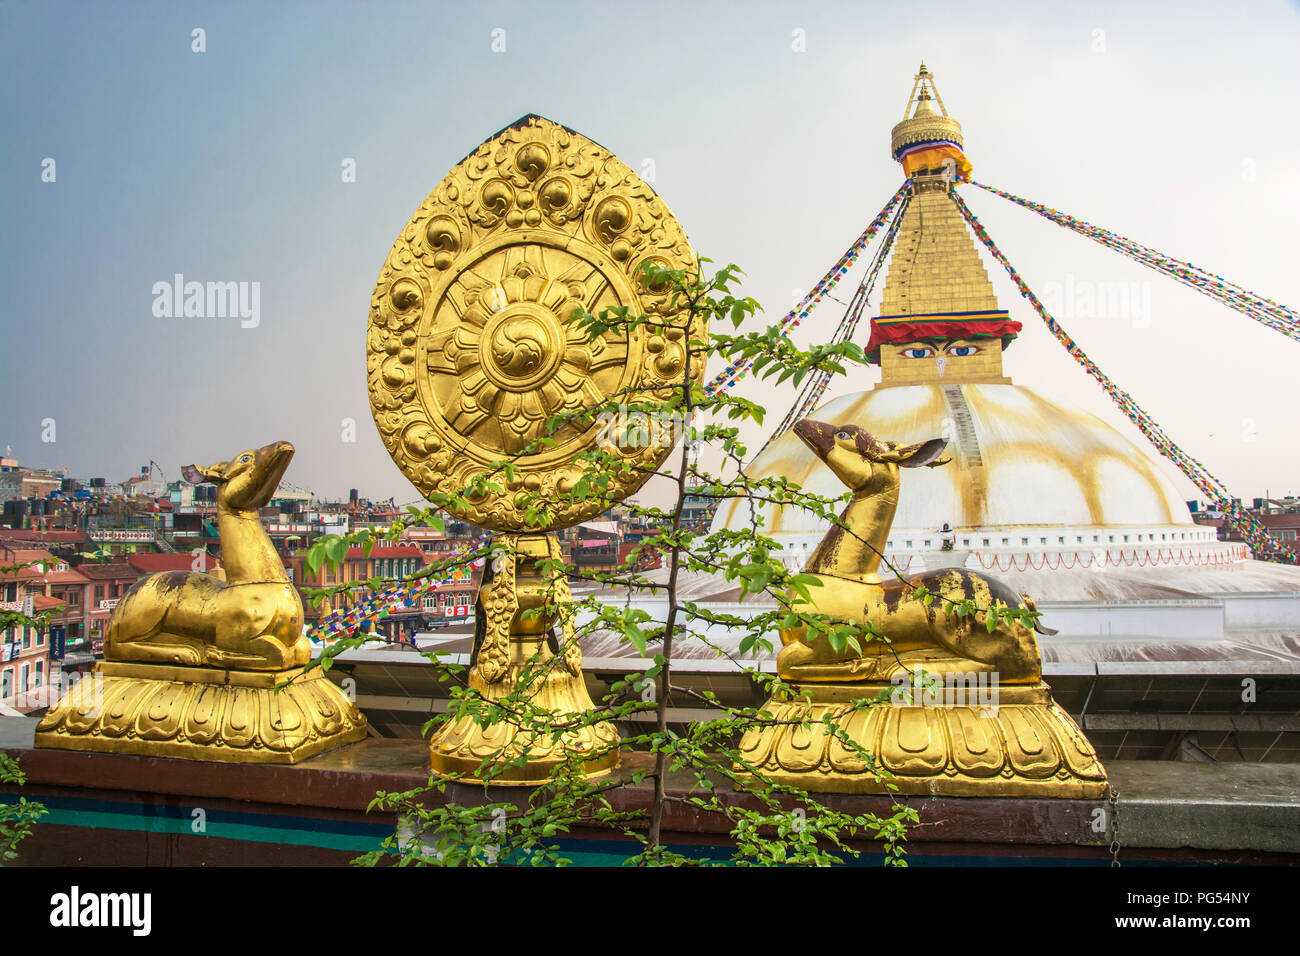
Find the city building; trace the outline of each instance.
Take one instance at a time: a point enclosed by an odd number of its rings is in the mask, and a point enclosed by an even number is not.
[[[0,546],[43,549],[75,566],[83,560],[82,555],[92,550],[94,546],[84,530],[72,529],[44,530],[0,527]]]
[[[57,686],[60,679],[60,657],[52,646],[50,629],[23,624],[11,626],[0,632],[0,714],[25,714],[48,707],[48,689],[51,684]],[[68,565],[42,549],[17,549],[5,547],[0,549],[0,564],[9,569],[21,564],[28,566],[0,572],[0,610],[17,612],[31,619],[46,614],[62,616],[68,608],[65,600],[52,594],[56,588],[65,595],[77,585],[68,574]]]
[[[565,529],[559,533],[563,553],[568,562],[574,565],[578,574],[593,572],[611,571],[619,567],[620,553],[627,555],[622,549],[623,535],[619,520],[596,520],[583,522],[576,526]]]
[[[332,569],[325,563],[314,572],[306,568],[306,551],[298,552],[290,558],[291,579],[301,588],[328,588],[346,584],[356,586],[323,599],[318,606],[312,607],[309,595],[303,594],[303,601],[309,628],[333,612],[344,611],[371,600],[374,592],[364,583],[376,579],[392,582],[404,580],[439,559],[434,553],[426,552],[414,543],[401,543],[392,545],[376,545],[367,556],[363,548],[349,548],[340,567]],[[409,637],[419,631],[470,618],[478,583],[476,576],[440,584],[433,589],[421,592],[412,604],[387,605],[387,614],[378,624],[377,631],[392,638]]]
[[[60,490],[65,476],[61,473],[48,470],[22,467],[15,464],[0,470],[0,501],[35,498],[46,498],[51,492]]]

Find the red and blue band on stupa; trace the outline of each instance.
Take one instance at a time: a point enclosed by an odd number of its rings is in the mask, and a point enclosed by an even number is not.
[[[873,319],[871,337],[866,348],[867,360],[873,364],[879,364],[881,344],[904,344],[934,340],[948,341],[958,339],[1000,338],[1004,347],[1021,332],[1022,324],[1010,318],[1006,310],[880,316]]]

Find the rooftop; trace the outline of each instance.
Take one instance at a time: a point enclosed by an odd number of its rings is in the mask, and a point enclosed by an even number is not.
[[[191,554],[187,553],[161,553],[157,554],[139,553],[130,555],[127,560],[128,564],[140,574],[150,574],[169,571],[193,571],[195,558]],[[219,558],[210,559],[215,567],[220,567],[221,563]]]

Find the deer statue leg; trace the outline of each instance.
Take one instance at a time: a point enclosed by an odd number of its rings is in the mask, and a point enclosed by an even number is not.
[[[810,643],[800,638],[786,643],[778,654],[777,665],[778,674],[785,680],[806,681],[839,681],[850,682],[870,679],[876,670],[877,658],[864,658],[850,648],[837,652],[831,649],[825,637],[818,637]]]
[[[169,621],[170,609],[166,597],[186,588],[190,576],[182,571],[156,575],[133,587],[123,599],[110,620],[104,644],[104,659],[166,664],[199,665],[204,663],[205,642],[202,636],[174,632],[175,621]]]
[[[992,666],[1004,681],[1038,681],[1041,677],[1040,652],[1032,630],[1018,621],[999,621],[990,632],[982,621],[971,615],[961,616],[939,612],[932,623],[931,634],[937,643],[955,656]],[[994,579],[958,568],[917,577],[932,591],[946,601],[958,602],[971,601],[980,611],[998,604],[1017,609],[1029,607],[1018,594]]]
[[[828,638],[802,625],[780,633],[783,645],[778,655],[777,668],[782,679],[792,680],[853,682],[871,679],[877,668],[877,658],[869,653],[866,648],[857,649],[847,644],[839,650],[832,648]],[[814,602],[801,601],[794,605],[795,610],[805,613],[824,613],[843,620],[864,621],[864,603],[873,592],[873,588],[865,583],[825,576],[822,587],[814,590]]]
[[[305,665],[310,658],[310,643],[303,632],[301,604],[290,584],[260,583],[225,587],[218,599],[223,612],[217,619],[214,645],[208,649],[209,659],[221,666],[256,669],[281,669]]]

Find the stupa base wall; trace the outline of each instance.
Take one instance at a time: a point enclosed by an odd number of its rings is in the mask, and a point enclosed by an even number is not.
[[[21,763],[27,785],[0,784],[0,803],[27,797],[50,809],[19,848],[18,865],[81,866],[346,865],[359,854],[378,848],[399,824],[395,812],[369,808],[377,791],[402,792],[428,785],[428,743],[422,739],[367,739],[294,765],[236,764],[31,748],[35,719],[5,718],[0,719],[0,748]],[[1300,772],[1296,764],[1191,763],[1119,760],[1107,768],[1118,791],[1122,862],[1293,864],[1300,860]],[[1111,864],[1110,832],[1097,829],[1098,812],[1112,812],[1105,800],[828,794],[822,802],[843,813],[889,815],[895,801],[914,807],[923,825],[908,828],[908,858],[917,864]],[[715,857],[729,853],[731,822],[722,814],[705,814],[685,800],[696,780],[688,771],[672,771],[667,792],[683,798],[664,808],[664,840],[684,852]],[[640,848],[637,841],[613,830],[579,826],[559,841],[577,865],[617,865]],[[449,781],[444,792],[430,791],[431,805],[528,801],[528,791]],[[610,805],[619,811],[647,815],[654,790],[649,779],[609,791]],[[857,862],[879,867],[879,844],[860,836],[848,841],[865,855]],[[762,810],[756,796],[718,789],[724,805]],[[650,770],[653,754],[626,753],[623,768]],[[204,810],[205,826],[194,825],[198,809]]]

